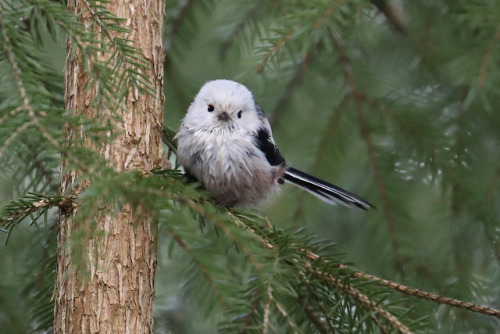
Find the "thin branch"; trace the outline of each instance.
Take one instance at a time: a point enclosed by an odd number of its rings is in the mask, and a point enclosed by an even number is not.
[[[372,0],[371,2],[375,5],[380,12],[384,15],[390,26],[395,32],[402,34],[406,33],[406,27],[408,19],[402,9],[397,7],[388,0]]]
[[[303,298],[299,298],[299,302],[302,306],[304,309],[305,313],[307,316],[312,322],[320,334],[328,334],[327,330],[324,326],[322,321],[321,321],[316,313],[309,305],[305,304],[305,302]],[[335,332],[332,327],[329,328],[333,330],[333,334]]]
[[[16,80],[18,91],[21,98],[23,104],[20,107],[28,112],[29,116],[31,119],[31,123],[36,126],[45,138],[55,147],[59,147],[59,143],[54,139],[40,123],[33,108],[26,92],[26,89],[20,74],[21,71],[15,58],[10,39],[4,26],[2,30],[9,61],[11,65],[12,72]],[[2,20],[1,13],[0,14],[0,21]]]
[[[331,135],[337,128],[340,122],[340,117],[343,111],[345,106],[349,100],[349,96],[345,95],[340,103],[334,110],[323,135],[322,136],[318,149],[316,151],[316,155],[314,160],[308,169],[311,174],[315,174],[315,172],[324,153],[329,146],[331,142],[329,140]],[[302,192],[299,196],[298,202],[296,208],[292,217],[295,226],[298,220],[302,213],[306,192]]]
[[[452,298],[447,297],[413,288],[394,282],[361,272],[354,272],[353,277],[366,279],[378,282],[381,285],[408,295],[443,304],[466,310],[500,318],[500,310],[467,302]],[[339,268],[350,268],[341,264]]]
[[[376,154],[372,138],[361,106],[358,106],[357,111],[363,137],[368,149],[370,161],[372,166],[379,193],[381,198],[382,204],[388,227],[391,243],[395,258],[397,268],[401,270],[401,257],[399,253],[399,243],[397,239],[397,235],[394,221],[386,187],[378,161],[378,158]]]
[[[321,277],[335,286],[340,288],[344,291],[355,297],[367,308],[374,310],[390,323],[393,327],[397,329],[402,333],[411,333],[408,328],[397,319],[397,318],[381,307],[372,302],[367,296],[360,291],[350,286],[345,285],[336,278],[328,274],[323,273],[317,269],[312,269],[311,263],[319,259],[320,257],[308,250],[299,250],[300,253],[306,256],[311,262],[305,264],[306,269],[310,272]],[[234,220],[237,225],[244,227],[256,235],[263,246],[271,250],[276,250],[276,247],[267,241],[252,228],[243,223],[240,219],[233,214],[229,212],[230,215],[234,217]]]
[[[226,39],[226,40],[222,42],[219,48],[219,52],[222,58],[224,58],[226,53],[231,46],[235,41],[237,37],[244,29],[248,24],[250,22],[261,16],[263,11],[263,6],[269,4],[274,5],[274,2],[270,2],[266,0],[254,1],[254,6],[249,9],[242,17],[242,20],[238,22],[230,34]],[[255,29],[259,29],[258,25],[256,25]]]
[[[357,271],[353,271],[351,267],[339,263],[335,264],[333,262],[331,267],[349,270],[351,277],[369,280],[376,282],[382,286],[392,289],[407,295],[447,305],[466,310],[500,318],[500,310],[463,301],[416,289],[372,275]],[[56,206],[65,214],[72,211],[77,207],[75,195],[65,196],[56,196],[35,200],[31,202],[24,200],[24,207],[18,206],[17,210],[11,210],[4,216],[0,226],[3,226],[4,222],[8,222],[41,209],[46,209]],[[241,221],[234,213],[226,211],[236,225],[241,227],[248,231],[267,249],[275,251],[276,247],[255,230]],[[198,213],[206,216],[213,221],[217,221],[216,217],[206,212],[203,208],[186,198],[175,196],[173,200],[186,204],[191,208]],[[320,256],[307,249],[297,250],[306,257],[311,263],[319,260]],[[166,194],[160,191],[153,191],[161,197]],[[263,268],[258,262],[253,264],[258,268]],[[327,280],[338,280],[335,278],[331,277]],[[352,292],[360,296],[356,291],[350,290]],[[224,230],[230,235],[230,231]],[[325,273],[318,274],[325,276]],[[175,242],[183,241],[179,239]],[[234,241],[235,236],[231,237]],[[247,253],[246,256],[251,258]],[[336,287],[339,284],[335,283]]]
[[[33,122],[26,122],[20,127],[15,130],[17,131],[12,132],[9,137],[5,140],[4,144],[0,147],[0,158],[2,157],[6,150],[15,139],[19,135],[30,127],[34,125]]]
[[[317,269],[314,269],[310,265],[306,266],[309,272],[315,275],[324,279],[340,289],[341,292],[344,292],[356,298],[365,308],[374,310],[377,313],[389,323],[390,323],[392,327],[396,329],[401,333],[406,334],[410,334],[411,332],[408,327],[403,324],[397,318],[382,307],[374,303],[368,296],[364,294],[359,290],[349,285],[344,284],[338,279],[332,276],[333,275],[326,274]]]
[[[487,73],[488,73],[488,67],[491,60],[491,57],[495,47],[497,46],[499,41],[500,41],[500,24],[499,24],[493,37],[493,38],[488,45],[487,49],[484,56],[479,69],[478,78],[477,83],[478,81],[478,86],[482,87],[485,85]]]
[[[46,181],[46,183],[49,187],[52,193],[58,193],[60,189],[59,188],[59,182],[55,181],[54,180],[54,172],[48,169],[44,162],[39,156],[39,155],[35,153],[40,153],[36,150],[33,149],[29,151],[33,153],[33,158],[30,158],[34,163],[36,169],[40,172],[42,176]],[[24,141],[25,140],[21,141],[26,145],[28,145],[29,144]]]
[[[179,14],[174,17],[173,20],[171,33],[165,37],[165,51],[168,52],[172,44],[172,42],[175,37],[179,32],[185,20],[188,16],[195,4],[196,0],[187,0],[183,6]]]
[[[275,300],[273,304],[278,311],[283,317],[286,321],[288,325],[293,331],[293,333],[301,333],[303,332],[292,320],[289,315],[283,307]]]
[[[429,140],[427,136],[419,131],[421,129],[416,127],[403,117],[401,117],[391,109],[386,109],[386,114],[399,124],[400,127],[405,129],[406,132],[411,134],[422,144],[426,147],[429,152],[433,157],[437,157],[439,153],[438,149],[434,147]]]
[[[332,15],[335,10],[336,9],[345,2],[343,1],[345,0],[339,0],[334,3],[328,9],[323,12],[321,16],[317,19],[313,25],[313,29],[315,30],[318,29],[322,22],[326,19],[331,15]]]
[[[349,60],[338,36],[332,32],[332,41],[338,53],[339,61],[343,66],[347,84],[350,88],[354,98],[354,102],[357,110],[362,136],[366,144],[368,151],[371,165],[374,172],[374,177],[376,181],[382,204],[383,211],[386,218],[392,249],[394,253],[395,263],[396,268],[403,274],[404,273],[401,267],[402,263],[401,257],[399,253],[399,243],[397,239],[395,225],[385,183],[382,174],[369,129],[364,115],[363,108],[360,102],[366,100],[366,98],[364,94],[360,92],[353,75]]]
[[[262,333],[265,334],[267,334],[268,331],[269,321],[270,307],[273,301],[272,288],[271,284],[268,285],[267,294],[268,300],[267,300],[264,311],[263,325],[263,329]]]
[[[172,229],[168,229],[172,237],[177,243],[182,248],[192,257],[192,259],[200,269],[205,278],[213,289],[214,289],[220,302],[222,307],[226,307],[226,302],[223,297],[219,289],[211,277],[207,269],[196,256],[193,251],[182,238],[179,237],[176,232],[175,233]]]
[[[300,27],[296,27],[291,31],[289,32],[285,35],[274,45],[272,49],[268,51],[264,58],[261,62],[257,67],[256,72],[257,74],[261,73],[267,64],[270,60],[285,44],[291,37],[299,28]]]
[[[247,316],[245,320],[245,326],[248,327],[250,326],[252,319],[255,313],[260,300],[260,292],[258,289],[255,291],[256,297],[252,304],[251,309]],[[248,334],[248,331],[246,327],[241,334]]]
[[[74,202],[74,198],[58,196],[50,196],[44,197],[31,193],[27,196],[25,196],[17,201],[13,201],[2,209],[4,214],[0,219],[0,227],[4,228],[11,225],[16,224],[28,216],[40,210],[47,210],[53,207],[66,208],[66,209],[73,208]]]
[[[483,203],[487,203],[490,201],[496,190],[500,181],[500,173],[497,173],[487,191],[484,197],[483,202]]]
[[[208,212],[201,206],[197,204],[190,199],[186,197],[180,196],[174,196],[172,199],[180,203],[186,204],[190,208],[199,214],[206,217],[216,224],[216,225],[228,235],[230,239],[234,241],[249,260],[253,265],[257,271],[262,271],[262,265],[257,260],[249,251],[245,244],[241,243],[231,230],[230,231],[225,223],[220,221],[216,216]]]
[[[403,293],[412,296],[444,304],[471,311],[493,316],[500,318],[500,310],[467,302],[461,301],[457,299],[450,298],[427,292],[413,288],[368,274],[353,270],[351,267],[341,264],[332,264],[333,267],[350,270],[352,277],[365,279],[377,282],[380,285]],[[228,212],[230,216],[232,216],[236,225],[243,227],[254,234],[258,238],[260,243],[266,248],[272,250],[276,250],[276,247],[268,241],[263,238],[257,231],[243,223],[239,218],[232,213]],[[319,260],[320,256],[307,249],[299,250],[299,252],[312,262]]]
[[[279,120],[281,115],[285,110],[288,104],[291,102],[294,90],[299,85],[307,71],[311,58],[311,48],[305,55],[301,61],[296,68],[296,70],[292,78],[288,83],[273,109],[269,119],[272,129],[277,125],[277,121]]]
[[[13,117],[14,116],[20,112],[24,110],[23,106],[21,105],[11,110],[10,111],[0,118],[0,127],[2,126],[3,122],[5,122],[9,117]],[[0,18],[1,20],[1,16]]]
[[[463,301],[428,292],[407,286],[372,275],[357,271],[352,272],[352,277],[366,279],[371,281],[375,281],[382,286],[395,290],[414,297],[421,298],[426,300],[448,305],[459,308],[500,318],[500,310]],[[310,261],[316,261],[320,259],[320,256],[308,250],[303,250],[303,252]],[[341,264],[332,264],[336,268],[352,270],[351,267]]]

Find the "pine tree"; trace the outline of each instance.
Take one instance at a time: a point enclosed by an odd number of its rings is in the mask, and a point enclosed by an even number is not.
[[[72,203],[60,210],[58,229],[57,275],[55,287],[55,308],[54,333],[120,332],[151,333],[153,326],[154,279],[156,267],[156,223],[146,207],[128,202],[114,203],[100,199],[88,213],[79,213],[78,198],[93,181],[88,175],[90,166],[79,167],[80,163],[72,150],[81,148],[96,151],[116,173],[131,171],[148,173],[161,162],[161,126],[163,115],[163,93],[162,89],[163,65],[162,59],[163,1],[152,1],[147,3],[111,1],[102,5],[83,1],[69,1],[68,9],[89,32],[89,39],[70,42],[65,75],[65,109],[83,121],[80,125],[67,124],[64,138],[68,143],[63,154],[61,190],[63,196],[71,198]],[[93,141],[86,128],[87,119],[97,121],[93,124],[103,126],[97,133],[111,137],[103,141]],[[82,48],[97,48],[88,60]],[[98,81],[100,72],[105,81]],[[116,17],[119,12],[126,20]]]
[[[164,37],[166,102],[163,129],[164,154],[152,144],[142,156],[144,140],[158,143],[161,118],[148,130],[156,134],[145,139],[126,117],[148,107],[138,118],[161,108],[162,52],[158,40],[163,25],[161,15],[148,11],[157,20],[139,27],[155,35],[153,48],[135,27],[133,18],[140,13],[140,4],[115,12],[112,1],[71,1],[69,12],[61,2],[45,0],[0,1],[0,176],[2,191],[1,225],[5,232],[0,284],[0,326],[4,332],[60,331],[65,303],[96,297],[99,305],[117,305],[135,292],[117,284],[102,279],[95,295],[84,289],[61,289],[64,281],[91,288],[95,277],[122,275],[141,262],[120,266],[121,258],[134,259],[140,254],[150,254],[150,268],[154,274],[154,248],[158,246],[158,268],[154,292],[150,280],[138,294],[148,301],[144,330],[150,330],[150,298],[155,294],[156,332],[189,333],[225,332],[254,333],[291,332],[295,333],[492,332],[499,326],[499,271],[499,116],[495,110],[499,72],[499,1],[346,1],[338,0],[260,1],[198,0],[166,2],[167,17]],[[378,209],[363,213],[328,206],[290,187],[257,210],[219,209],[199,185],[187,182],[175,165],[174,130],[203,81],[218,78],[235,79],[248,86],[272,123],[275,139],[290,164],[350,189],[373,202]],[[109,314],[85,307],[86,321],[100,315],[100,329],[125,326],[118,306]],[[113,232],[102,222],[120,222],[125,208],[134,213],[131,223],[121,225],[128,235],[112,241]],[[58,61],[51,61],[66,37],[69,51],[65,75]],[[114,256],[105,249],[118,240],[126,251]],[[67,318],[66,326],[76,330],[98,322],[77,323]],[[56,262],[64,259],[71,270],[55,274]],[[59,225],[59,254],[56,248]]]

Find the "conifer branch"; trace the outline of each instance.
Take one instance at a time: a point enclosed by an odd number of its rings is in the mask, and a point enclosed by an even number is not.
[[[428,292],[413,288],[372,275],[353,270],[351,267],[338,263],[336,264],[332,264],[332,267],[336,268],[349,270],[351,277],[363,279],[376,282],[382,286],[395,290],[408,295],[451,306],[500,318],[500,310],[489,307],[478,305],[460,300],[442,296]],[[276,248],[272,243],[268,241],[259,233],[254,229],[245,224],[242,220],[229,211],[228,213],[236,224],[252,232],[255,236],[259,238],[259,242],[266,248],[274,251]],[[308,265],[321,259],[322,257],[307,249],[303,249],[298,251],[303,254],[310,262]],[[321,275],[325,275],[325,273],[320,273]],[[331,279],[336,280],[333,276]]]
[[[289,81],[279,99],[273,109],[270,115],[269,120],[271,127],[275,127],[280,119],[282,114],[286,109],[287,106],[292,100],[293,93],[295,89],[300,83],[307,72],[311,59],[312,47],[306,53],[297,67],[295,71],[291,80]]]
[[[483,306],[436,294],[409,287],[404,285],[361,272],[355,272],[351,275],[357,278],[362,278],[377,282],[381,285],[388,288],[398,291],[407,295],[447,305],[466,310],[500,318],[500,310],[485,306]],[[344,265],[338,265],[339,268],[350,268]]]
[[[322,22],[330,16],[331,16],[336,9],[344,3],[344,0],[338,0],[334,3],[322,13],[320,17],[314,22],[313,27],[314,30],[318,29]]]
[[[4,122],[10,117],[13,117],[19,113],[24,110],[22,105],[19,106],[11,110],[3,116],[0,119],[0,128]],[[1,19],[1,12],[0,14],[0,21]]]
[[[38,119],[34,108],[33,108],[27,93],[25,85],[21,76],[22,72],[15,57],[15,54],[12,47],[10,38],[8,34],[5,26],[3,26],[1,30],[4,39],[5,45],[7,51],[8,59],[12,69],[12,73],[16,81],[17,87],[22,103],[21,108],[26,111],[27,111],[33,125],[37,127],[42,135],[56,148],[58,148],[59,144],[56,139],[52,137],[49,133],[41,124]],[[4,20],[2,18],[2,11],[0,11],[0,23],[4,24]]]
[[[240,22],[234,28],[231,33],[225,41],[221,43],[220,49],[220,53],[223,58],[227,51],[235,41],[237,37],[244,29],[248,24],[250,22],[258,18],[263,13],[262,7],[271,2],[265,1],[259,0],[261,1],[255,1],[254,6],[247,11]]]
[[[221,293],[220,290],[211,277],[209,271],[203,264],[196,256],[193,251],[188,245],[176,232],[171,229],[168,229],[172,237],[181,248],[188,254],[189,254],[194,262],[199,268],[205,278],[209,284],[215,291],[220,303],[222,307],[226,307],[226,302]]]
[[[487,203],[490,201],[496,190],[500,181],[500,172],[498,172],[495,176],[490,185],[484,197],[483,202],[483,203]]]
[[[257,65],[256,72],[257,74],[261,73],[264,69],[268,63],[274,56],[277,52],[278,52],[284,47],[286,43],[296,31],[298,31],[299,27],[295,27],[295,28],[286,33],[285,35],[281,37],[265,55],[264,58],[258,66]]]
[[[354,297],[367,309],[372,309],[388,322],[395,329],[404,334],[410,334],[411,332],[408,327],[404,325],[401,321],[382,307],[372,301],[368,296],[352,286],[343,283],[338,279],[317,269],[313,269],[310,264],[306,264],[306,269],[311,273],[315,275],[324,279],[329,282],[334,286],[339,288],[341,293],[346,293]]]
[[[9,204],[2,208],[2,214],[0,218],[0,228],[8,228],[16,225],[24,219],[34,213],[40,210],[45,212],[53,207],[67,207],[68,205],[73,206],[74,204],[72,199],[68,201],[69,198],[65,198],[61,196],[46,196],[34,193],[27,193],[29,194],[15,201],[11,201]]]
[[[173,18],[172,29],[171,33],[165,38],[165,50],[169,52],[173,40],[178,33],[182,26],[185,20],[188,16],[195,4],[197,0],[187,0],[182,7],[178,15]]]
[[[380,12],[384,15],[391,28],[395,31],[402,34],[406,32],[407,19],[404,13],[401,9],[397,8],[387,0],[372,0],[371,2],[375,5]]]
[[[274,300],[274,305],[275,307],[285,320],[290,328],[292,329],[294,333],[302,333],[302,331],[292,320],[290,316],[286,311],[278,302],[279,301]]]
[[[44,212],[54,207],[59,207],[63,213],[67,214],[76,208],[76,196],[46,196],[30,193],[29,195],[4,207],[0,226],[7,227],[18,223],[35,212],[40,210]],[[500,310],[463,301],[416,289],[372,275],[353,270],[349,266],[332,263],[330,267],[349,270],[344,275],[360,279],[364,279],[375,282],[382,286],[402,293],[411,296],[466,310],[500,318]],[[406,327],[394,316],[380,306],[373,303],[368,296],[356,289],[343,283],[340,279],[334,277],[326,272],[312,267],[312,263],[322,260],[320,256],[307,249],[297,251],[310,261],[304,265],[307,271],[329,282],[346,293],[356,297],[364,306],[374,310],[394,327],[404,333],[408,332]],[[211,220],[229,236],[234,241],[238,243],[243,253],[249,258],[256,268],[260,270],[261,266],[232,232],[216,217],[205,210],[197,204],[186,198],[174,196],[173,200],[186,204],[195,211]],[[261,234],[238,218],[234,213],[226,211],[236,224],[248,231],[266,248],[273,251],[277,248]],[[208,270],[201,265],[200,268],[208,282],[217,292],[221,304],[226,305],[222,295],[208,274]],[[173,238],[189,255],[192,251],[175,232],[170,231]],[[272,296],[272,286],[268,285],[269,308],[272,303],[280,313],[284,313]],[[259,299],[258,295],[253,304],[254,310]],[[251,318],[251,312],[247,317],[247,323]]]
[[[404,293],[404,294],[432,301],[475,312],[500,318],[500,310],[463,301],[435,294],[406,286],[402,284],[391,281],[372,275],[357,271],[352,271],[351,277],[365,279],[376,282],[382,286]],[[303,250],[305,256],[311,261],[316,261],[320,259],[320,256],[308,250]],[[336,268],[352,270],[351,267],[341,264],[333,264]]]
[[[112,65],[113,73],[122,73],[122,77],[117,77],[113,75],[111,82],[119,95],[124,97],[127,92],[137,94],[136,90],[154,97],[155,91],[150,80],[142,71],[148,68],[148,62],[140,52],[133,44],[133,41],[127,38],[114,36],[111,31],[124,34],[130,33],[130,30],[117,24],[125,19],[117,17],[111,13],[99,4],[91,4],[88,0],[83,0],[84,3],[96,24],[106,36],[115,51],[111,55],[109,59],[104,62],[104,66]],[[124,70],[118,70],[123,66]],[[113,61],[114,57],[118,60]],[[122,84],[125,80],[126,84]]]
[[[346,77],[346,81],[354,97],[354,103],[356,107],[362,136],[367,146],[370,162],[374,172],[374,176],[378,189],[382,203],[382,205],[388,228],[392,249],[394,253],[395,263],[396,268],[402,273],[403,273],[401,266],[402,261],[399,251],[399,244],[396,233],[395,224],[390,203],[388,197],[386,186],[382,174],[369,129],[364,114],[363,107],[360,102],[366,100],[365,96],[359,89],[357,85],[350,66],[349,59],[346,54],[339,38],[332,31],[332,41],[338,53],[339,61],[343,65],[344,73]]]
[[[180,196],[175,196],[171,198],[180,203],[186,204],[190,208],[194,211],[202,216],[206,217],[214,223],[214,224],[228,235],[230,239],[234,241],[249,260],[253,265],[257,271],[262,271],[262,265],[257,261],[256,257],[249,252],[248,247],[240,241],[232,231],[228,227],[228,226],[213,214],[204,209],[204,208],[190,199],[186,197]]]
[[[382,317],[390,323],[392,327],[398,330],[402,333],[411,333],[407,327],[399,321],[396,317],[380,306],[372,302],[369,297],[353,287],[349,285],[345,285],[338,279],[329,274],[312,267],[312,263],[321,258],[320,257],[308,250],[298,250],[303,255],[310,261],[303,264],[307,271],[325,280],[334,286],[339,288],[340,290],[354,297],[366,308],[374,310]],[[253,233],[259,240],[263,246],[270,250],[276,250],[276,247],[268,241],[254,229],[245,224],[239,217],[228,211],[228,214],[233,217],[233,221],[239,226],[241,226]]]
[[[485,53],[478,72],[478,78],[477,80],[478,86],[482,87],[485,85],[487,73],[488,73],[488,67],[491,61],[491,57],[495,47],[497,47],[498,43],[500,40],[500,24],[499,24],[496,29],[495,33],[492,39],[488,45],[487,49]]]
[[[392,247],[394,253],[396,268],[402,272],[401,265],[402,260],[399,251],[399,244],[395,227],[395,222],[393,218],[392,211],[388,197],[387,191],[380,166],[379,165],[378,158],[376,154],[372,138],[367,124],[362,106],[356,103],[357,107],[358,117],[360,124],[362,135],[367,147],[372,168],[374,172],[374,177],[376,181],[387,223]]]
[[[299,302],[303,308],[307,316],[311,321],[314,325],[320,334],[328,334],[328,330],[325,327],[322,321],[319,317],[317,313],[308,305],[305,302],[303,298],[299,298]],[[331,331],[335,333],[334,327],[329,322],[325,316],[325,322],[327,322]],[[324,309],[322,310],[325,314],[326,313]],[[300,275],[305,276],[303,273]]]
[[[334,110],[326,127],[325,131],[322,136],[315,157],[308,170],[311,174],[315,173],[323,155],[330,144],[330,137],[332,133],[336,130],[340,122],[340,117],[344,109],[345,105],[349,102],[349,95],[345,95],[340,103]],[[301,216],[304,204],[304,200],[306,196],[306,192],[302,192],[299,196],[298,202],[295,209],[294,213],[292,217],[295,225],[300,217]]]
[[[250,313],[249,311],[245,319],[245,328],[242,332],[242,334],[248,334],[247,326],[248,327],[249,327],[256,312],[257,306],[259,305],[260,297],[260,291],[257,289],[255,292],[255,298],[251,306]]]
[[[437,157],[439,152],[437,148],[436,148],[431,144],[426,136],[422,134],[413,126],[406,120],[402,117],[401,117],[391,109],[386,110],[386,114],[394,120],[400,127],[405,129],[406,132],[414,136],[420,143],[424,144],[428,151],[431,156]]]
[[[272,286],[269,282],[267,290],[267,299],[264,310],[263,325],[263,329],[262,334],[267,334],[269,325],[269,317],[271,305],[273,303]]]
[[[5,140],[4,144],[0,147],[0,159],[10,145],[21,133],[25,131],[30,127],[34,125],[31,121],[23,124],[23,125],[16,129],[16,131],[12,132],[9,137]]]

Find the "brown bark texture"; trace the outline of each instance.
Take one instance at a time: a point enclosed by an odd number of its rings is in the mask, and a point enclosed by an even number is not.
[[[55,288],[54,333],[153,333],[153,315],[154,279],[156,265],[155,226],[150,215],[146,209],[125,204],[119,209],[111,209],[112,205],[104,204],[97,215],[86,219],[79,219],[77,206],[72,212],[61,212],[58,233],[57,275]],[[82,127],[66,126],[67,139],[83,139],[85,145],[97,151],[118,171],[137,169],[146,172],[161,164],[161,131],[163,116],[163,56],[162,41],[164,6],[164,0],[112,0],[104,6],[113,14],[124,19],[120,25],[129,29],[130,33],[121,33],[119,37],[128,38],[139,48],[149,63],[146,72],[154,88],[156,96],[141,94],[136,90],[128,93],[124,105],[117,113],[121,118],[117,125],[120,134],[111,141],[97,147],[90,142]],[[89,72],[82,64],[82,54],[76,46],[69,43],[66,67],[65,97],[66,109],[93,119],[105,120],[111,118],[111,112],[92,103],[96,93],[96,87],[88,87]],[[93,14],[88,2],[84,0],[70,0],[67,7],[88,27],[93,27],[96,36],[104,36],[97,25],[91,25]],[[62,194],[71,194],[77,197],[88,184],[76,182],[82,171],[65,172],[60,183]],[[109,58],[109,54],[102,53],[97,55],[101,60]],[[118,36],[117,32],[112,32],[111,36]],[[110,34],[104,39],[109,41]]]

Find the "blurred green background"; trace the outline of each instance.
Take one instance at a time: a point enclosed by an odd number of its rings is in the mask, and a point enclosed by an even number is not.
[[[296,188],[286,185],[260,208],[274,225],[284,229],[305,228],[321,239],[336,243],[338,249],[353,266],[361,271],[424,290],[500,309],[500,195],[498,189],[500,178],[500,115],[498,111],[500,79],[500,1],[467,1],[453,0],[421,1],[257,1],[203,0],[167,1],[167,23],[165,29],[165,125],[176,130],[189,104],[205,81],[221,78],[237,80],[249,88],[271,122],[275,139],[288,164],[348,189],[373,203],[377,208],[366,213],[328,205]],[[27,320],[32,280],[41,269],[34,266],[53,256],[54,235],[52,230],[36,231],[32,227],[20,226],[0,252],[2,259],[0,273],[0,332],[22,332],[33,326]],[[170,253],[169,244],[159,242],[156,308],[158,333],[213,333],[216,323],[203,319],[203,311],[187,294],[182,269],[188,258],[180,249]],[[427,317],[424,332],[455,333],[494,333],[500,326],[498,319],[408,297],[404,306],[414,307],[415,317]],[[43,50],[58,75],[63,76],[64,37],[54,42],[47,37]],[[2,202],[18,197],[23,191],[15,192],[7,175],[2,173]],[[160,228],[160,240],[168,234]],[[39,282],[51,279],[43,276]]]

